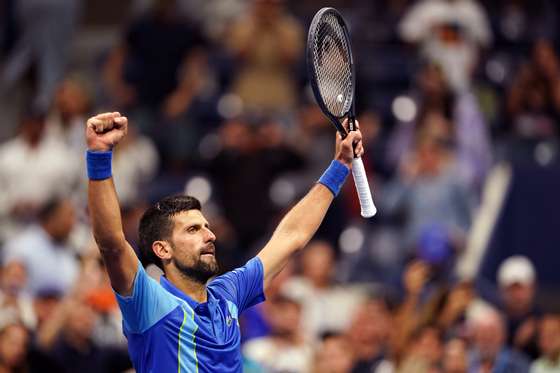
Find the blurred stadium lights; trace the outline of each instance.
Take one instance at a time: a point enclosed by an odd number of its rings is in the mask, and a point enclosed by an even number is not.
[[[277,178],[272,184],[269,191],[269,196],[272,202],[279,207],[286,207],[295,200],[296,194],[296,188],[293,182],[285,178]]]
[[[222,143],[218,134],[214,133],[209,133],[202,138],[199,144],[199,153],[202,159],[209,160],[214,158],[218,155],[222,148]]]
[[[392,107],[392,111],[394,115],[399,121],[404,122],[408,122],[412,121],[416,118],[417,112],[417,106],[415,102],[408,96],[398,96],[393,100]]]
[[[217,110],[220,116],[226,119],[234,118],[240,115],[243,111],[243,102],[240,97],[232,93],[228,93],[221,96],[218,102],[217,106]]]
[[[488,78],[493,82],[497,84],[504,84],[507,74],[507,69],[504,62],[498,57],[489,60],[485,66],[485,71]]]
[[[210,182],[206,177],[200,176],[195,176],[190,179],[186,184],[185,189],[185,194],[190,195],[196,198],[204,205],[209,201],[212,195],[212,186]]]
[[[347,254],[351,254],[360,251],[365,241],[365,235],[362,229],[356,226],[347,226],[341,234],[339,238],[339,245],[342,251]]]
[[[556,157],[557,150],[555,146],[548,142],[540,142],[535,148],[534,155],[536,162],[540,165],[544,167],[550,165]]]

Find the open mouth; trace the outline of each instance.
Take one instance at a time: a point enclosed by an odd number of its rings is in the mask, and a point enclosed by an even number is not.
[[[209,244],[211,245],[207,245],[204,249],[201,250],[201,256],[209,255],[211,256],[215,256],[215,248],[213,244]]]

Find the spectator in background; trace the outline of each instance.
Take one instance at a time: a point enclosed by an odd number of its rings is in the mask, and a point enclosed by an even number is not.
[[[351,323],[346,332],[347,337],[353,352],[355,363],[351,373],[383,373],[388,371],[392,371],[393,365],[389,360],[389,342],[393,331],[393,327],[399,325],[393,322],[392,315],[386,300],[380,297],[372,297],[361,303],[351,317]]]
[[[104,68],[104,76],[108,94],[113,95],[114,102],[121,107],[137,107],[160,111],[170,117],[174,117],[187,108],[196,91],[196,78],[193,74],[193,66],[201,63],[195,52],[203,43],[201,37],[193,26],[179,16],[175,0],[157,0],[146,14],[133,21],[126,31],[123,42],[112,51]]]
[[[513,347],[523,352],[532,358],[538,358],[537,333],[538,320],[542,314],[535,304],[535,296],[537,288],[535,268],[528,258],[521,256],[512,256],[503,261],[499,267],[497,277],[500,293],[502,311],[505,315],[505,319],[507,327],[508,345]]]
[[[415,105],[417,114],[409,121],[401,120],[397,123],[397,127],[389,140],[387,160],[389,166],[395,167],[407,160],[414,148],[414,143],[419,134],[428,123],[424,120],[433,113],[449,123],[449,127],[446,131],[449,143],[454,146],[459,172],[466,186],[476,191],[481,189],[487,173],[492,165],[492,152],[489,129],[482,113],[477,99],[470,89],[459,92],[454,92],[450,89],[448,81],[440,67],[432,63],[427,63],[418,71],[416,79],[416,88],[409,93]]]
[[[86,145],[83,136],[83,124],[92,106],[92,99],[85,82],[78,77],[66,77],[59,85],[56,90],[53,107],[47,119],[46,128],[47,136],[61,141],[73,152],[75,156],[82,156]]]
[[[348,340],[343,334],[328,333],[323,336],[315,354],[314,363],[311,372],[314,373],[352,373],[353,365],[354,364],[353,357],[354,353]]]
[[[239,62],[239,71],[233,84],[233,92],[241,98],[245,107],[250,111],[255,110],[283,114],[294,109],[298,98],[297,82],[294,76],[295,63],[300,59],[303,48],[303,31],[301,26],[284,8],[284,0],[253,0],[252,8],[245,17],[240,18],[232,27],[227,42],[227,46]]]
[[[33,102],[33,109],[46,112],[50,107],[58,82],[62,79],[66,65],[70,43],[78,24],[82,0],[19,0],[15,2],[16,18],[19,29],[19,37],[4,66],[0,71],[0,93],[5,94],[30,70],[34,70],[36,74],[35,95]]]
[[[271,328],[271,333],[269,336],[252,339],[244,345],[243,352],[245,357],[261,365],[266,372],[274,373],[289,372],[306,372],[310,370],[312,359],[312,347],[304,337],[301,327],[301,304],[297,301],[284,296],[277,296],[267,316],[268,316]]]
[[[45,116],[40,113],[31,111],[24,114],[21,120],[19,134],[14,138],[0,145],[0,200],[0,241],[6,240],[20,229],[23,225],[34,219],[41,206],[48,201],[60,195],[69,195],[78,184],[81,177],[79,160],[64,144],[60,138],[47,138],[45,130]]]
[[[29,331],[26,328],[22,323],[18,321],[16,317],[6,319],[5,318],[1,321],[0,332],[0,373],[28,373],[27,349],[30,339]]]
[[[442,331],[436,327],[431,325],[427,325],[419,328],[413,336],[407,349],[406,354],[398,368],[396,373],[429,373],[438,371],[442,359],[443,351],[443,346]]]
[[[286,172],[300,168],[303,162],[302,158],[287,142],[286,131],[277,120],[266,118],[257,118],[253,124],[248,117],[231,120],[225,123],[220,129],[221,151],[211,160],[208,168],[217,187],[217,194],[226,218],[232,225],[238,238],[238,246],[243,250],[248,250],[271,228],[267,225],[280,212],[281,208],[273,203],[271,196],[271,187],[276,178]]]
[[[42,208],[39,213],[39,223],[29,226],[22,234],[6,243],[3,249],[4,263],[8,264],[14,262],[20,263],[26,268],[28,275],[28,281],[26,289],[30,294],[35,295],[43,288],[55,289],[63,293],[69,291],[77,277],[79,269],[74,250],[66,245],[67,240],[74,226],[75,220],[75,214],[74,207],[71,201],[67,199],[53,199]]]
[[[94,344],[93,335],[99,316],[90,304],[85,301],[80,293],[75,294],[70,294],[59,303],[51,316],[42,324],[37,333],[37,344],[39,355],[35,355],[31,362],[33,366],[33,371],[90,373],[105,372],[121,372],[132,367],[125,349],[115,349]],[[83,287],[83,283],[77,287]]]
[[[560,371],[560,316],[556,314],[546,314],[541,320],[539,324],[539,340],[540,356],[531,366],[531,373],[554,373]]]
[[[499,37],[508,43],[519,46],[529,43],[538,38],[543,37],[553,38],[558,36],[557,24],[558,18],[558,13],[557,2],[553,0],[499,0],[484,3],[489,10],[495,30],[498,30],[497,37]],[[524,53],[523,48],[519,48],[518,53]]]
[[[521,66],[510,87],[507,98],[507,113],[512,124],[514,134],[522,138],[540,140],[553,137],[557,138],[560,134],[560,62],[551,42],[547,40],[540,40],[535,43],[530,60]]]
[[[283,291],[302,300],[303,310],[303,327],[307,337],[316,341],[322,333],[330,331],[341,332],[347,328],[351,321],[348,315],[352,315],[359,307],[360,302],[364,300],[364,292],[356,287],[338,285],[334,282],[336,266],[335,249],[331,244],[325,241],[314,240],[310,242],[302,253],[300,262],[301,268],[301,275],[288,280],[284,286]]]
[[[134,20],[126,31],[124,39],[110,54],[104,67],[103,74],[106,92],[117,106],[126,110],[137,127],[154,139],[165,161],[172,167],[180,169],[196,147],[200,129],[194,121],[195,115],[188,111],[197,108],[193,104],[208,79],[205,49],[205,42],[194,25],[181,17],[176,0],[157,0],[146,14]]]
[[[474,0],[425,0],[415,3],[404,17],[399,27],[401,36],[405,41],[420,45],[423,55],[429,60],[440,65],[452,89],[456,92],[467,90],[470,86],[471,78],[478,61],[480,48],[488,46],[491,42],[492,37],[487,18],[483,8]]]
[[[467,354],[468,346],[466,342],[462,339],[456,338],[451,339],[445,344],[442,362],[442,373],[467,373]]]
[[[507,332],[505,322],[501,314],[496,310],[488,306],[483,308],[477,313],[471,316],[469,323],[472,334],[472,345],[469,358],[469,373],[478,373],[482,372],[489,373],[525,373],[529,371],[529,362],[526,356],[508,348],[505,343],[507,338]]]
[[[139,133],[135,127],[129,127],[128,134],[120,145],[114,152],[113,168],[115,174],[114,179],[115,187],[119,195],[120,202],[125,206],[131,206],[136,202],[147,198],[146,191],[146,187],[155,176],[159,165],[159,155],[154,144],[150,138]]]
[[[380,199],[386,214],[394,214],[404,211],[406,219],[403,235],[403,246],[412,252],[418,246],[423,235],[429,235],[434,226],[443,231],[447,241],[446,245],[455,250],[461,249],[471,222],[471,214],[473,198],[473,193],[468,189],[466,179],[462,177],[455,153],[452,147],[452,128],[448,120],[439,112],[428,112],[423,119],[412,151],[407,158],[403,159],[396,180],[386,186]]]

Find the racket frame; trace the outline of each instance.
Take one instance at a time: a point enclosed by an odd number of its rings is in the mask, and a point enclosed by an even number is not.
[[[308,73],[311,79],[309,79],[315,99],[321,109],[344,139],[348,134],[342,123],[345,117],[348,117],[350,131],[355,130],[355,86],[356,80],[354,63],[348,28],[341,14],[335,8],[329,7],[324,7],[318,11],[314,17],[308,32],[307,53],[306,52],[307,62],[307,67]],[[313,48],[314,38],[318,24],[322,17],[328,13],[333,14],[341,27],[343,31],[343,35],[348,47],[348,53],[351,76],[351,101],[350,106],[347,112],[343,113],[339,116],[332,114],[325,104],[318,84],[318,80],[313,61]]]

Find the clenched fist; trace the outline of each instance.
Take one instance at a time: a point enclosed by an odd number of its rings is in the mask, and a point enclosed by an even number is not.
[[[95,151],[108,151],[118,144],[127,133],[128,121],[126,117],[117,112],[110,113],[105,113],[97,115],[88,119],[86,130],[86,138],[88,150]]]

